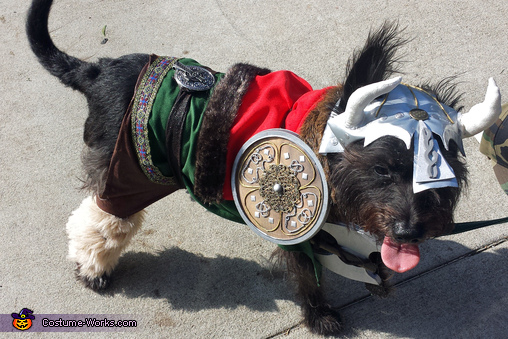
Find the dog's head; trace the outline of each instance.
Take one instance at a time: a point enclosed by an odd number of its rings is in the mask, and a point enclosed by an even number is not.
[[[386,26],[370,36],[364,49],[355,55],[349,65],[346,80],[329,103],[332,112],[322,143],[327,143],[327,134],[332,135],[332,143],[340,149],[335,152],[327,152],[328,177],[333,203],[331,215],[334,221],[357,225],[376,236],[382,244],[382,259],[386,266],[395,271],[403,272],[416,266],[419,260],[418,245],[426,239],[439,236],[451,231],[454,226],[453,214],[462,189],[467,184],[467,170],[463,159],[462,138],[469,137],[490,126],[500,113],[500,95],[495,83],[491,79],[485,101],[474,107],[469,113],[462,115],[458,106],[460,98],[450,81],[442,81],[435,86],[425,85],[413,86],[400,84],[400,79],[385,80],[393,71],[395,49],[405,42],[397,38],[395,26]]]

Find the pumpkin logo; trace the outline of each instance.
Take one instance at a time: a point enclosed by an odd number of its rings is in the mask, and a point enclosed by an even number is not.
[[[33,311],[26,308],[24,308],[18,313],[13,313],[10,315],[14,318],[13,322],[13,326],[17,329],[23,331],[29,329],[32,325],[32,320],[36,318],[32,315]]]

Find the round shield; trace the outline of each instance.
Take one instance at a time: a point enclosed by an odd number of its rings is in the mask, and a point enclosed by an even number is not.
[[[235,204],[243,219],[252,230],[265,239],[278,244],[289,245],[300,243],[309,239],[317,233],[326,220],[328,212],[328,188],[324,171],[317,157],[309,146],[304,143],[296,133],[282,129],[270,129],[257,134],[246,142],[240,150],[235,160],[232,175],[232,187]]]

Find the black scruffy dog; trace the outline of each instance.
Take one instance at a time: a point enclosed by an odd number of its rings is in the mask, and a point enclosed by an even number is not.
[[[438,135],[433,137],[456,178],[456,187],[429,188],[415,194],[413,185],[414,159],[414,142],[409,147],[398,137],[389,135],[378,138],[366,147],[361,139],[347,144],[342,152],[325,155],[318,153],[332,109],[337,115],[350,114],[351,106],[359,106],[357,93],[367,86],[385,81],[395,70],[395,52],[405,41],[399,38],[396,25],[385,24],[381,29],[370,34],[364,47],[355,53],[348,64],[345,79],[341,84],[328,88],[305,116],[298,129],[299,137],[316,152],[325,170],[330,191],[331,211],[327,221],[358,226],[374,235],[385,248],[377,273],[383,277],[383,285],[370,289],[382,295],[390,289],[387,281],[393,270],[402,271],[412,268],[418,261],[418,244],[428,239],[450,232],[454,224],[453,213],[466,179],[467,172],[457,140],[450,140],[446,146]],[[119,147],[123,125],[143,73],[154,57],[147,54],[131,54],[116,59],[104,58],[95,63],[82,61],[59,50],[51,40],[47,26],[52,0],[33,0],[27,22],[27,32],[31,48],[44,68],[66,85],[85,94],[90,111],[84,127],[84,139],[87,149],[83,157],[85,187],[92,193],[72,215],[67,226],[69,237],[69,258],[77,263],[77,277],[94,290],[106,288],[111,274],[121,254],[142,223],[144,206],[133,206],[133,198],[106,192],[111,176],[122,175],[112,169],[116,152],[123,156]],[[196,184],[191,193],[205,204],[222,203],[222,189],[225,178],[226,153],[211,162],[218,168],[216,177],[201,177],[202,156],[206,158],[210,147],[227,150],[229,132],[251,83],[272,72],[243,63],[232,67],[209,95],[203,125],[197,143],[196,170]],[[305,253],[276,250],[275,255],[284,260],[297,288],[307,326],[314,332],[322,334],[337,334],[342,327],[339,315],[324,299],[322,287],[317,285],[313,263]],[[479,132],[492,123],[487,109],[498,110],[499,92],[493,84],[487,92],[486,102],[479,105],[475,112],[461,116],[461,137],[467,137]],[[459,96],[447,80],[435,86],[423,85],[416,87],[432,95],[439,104],[458,110]],[[132,185],[140,183],[156,196],[142,198],[152,202],[186,185],[178,172],[182,167],[178,159],[174,175],[180,179],[160,192],[158,184],[143,184],[144,176],[133,178]],[[363,112],[367,104],[388,91],[360,98],[364,103],[357,111]],[[138,165],[128,169],[129,173],[140,172]],[[128,181],[123,181],[124,189],[130,189]],[[113,204],[121,210],[116,214]],[[125,152],[132,152],[128,146]]]

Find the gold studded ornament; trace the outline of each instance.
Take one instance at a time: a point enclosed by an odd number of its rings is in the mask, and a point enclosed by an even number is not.
[[[233,194],[236,206],[243,219],[252,230],[263,238],[278,244],[287,245],[293,245],[307,240],[314,236],[324,224],[328,211],[328,190],[323,169],[318,159],[310,147],[303,142],[296,133],[282,129],[271,129],[257,134],[245,143],[236,157],[233,169],[232,182]]]

